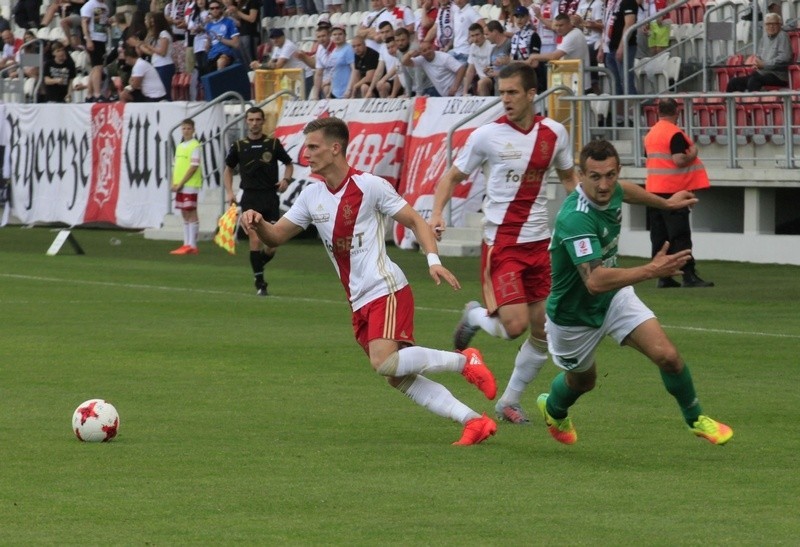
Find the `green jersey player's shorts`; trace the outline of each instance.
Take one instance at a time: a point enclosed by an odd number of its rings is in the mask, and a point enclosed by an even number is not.
[[[605,336],[609,335],[620,345],[634,329],[656,315],[638,298],[630,285],[619,290],[612,300],[603,322],[599,328],[583,326],[561,326],[552,322],[549,316],[546,317],[545,328],[547,334],[548,348],[555,364],[564,371],[581,372],[588,370],[593,364],[597,347]]]

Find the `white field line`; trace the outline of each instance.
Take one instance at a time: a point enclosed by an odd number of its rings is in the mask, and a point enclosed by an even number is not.
[[[230,297],[254,298],[254,296],[238,291],[209,290],[190,287],[181,287],[143,284],[79,280],[81,279],[62,279],[50,277],[0,273],[0,278],[6,278],[51,283],[113,287],[135,289],[216,295]],[[788,334],[752,331],[669,325],[661,325],[665,328],[670,329],[723,334],[792,339],[800,339],[800,334]],[[339,305],[343,304],[342,300],[332,300],[291,296],[269,296],[266,301],[273,300]],[[462,310],[457,310],[416,306],[416,309],[421,311],[454,314],[460,314]],[[0,304],[5,302],[1,299]]]

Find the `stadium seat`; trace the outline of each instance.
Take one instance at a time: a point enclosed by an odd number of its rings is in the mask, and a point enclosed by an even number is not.
[[[51,41],[62,41],[66,40],[66,36],[63,30],[60,26],[55,26],[50,30],[48,38]]]
[[[189,101],[189,88],[191,80],[190,74],[186,73],[178,73],[173,76],[171,90],[172,101]]]
[[[790,88],[793,90],[800,90],[800,65],[790,65],[789,70]]]

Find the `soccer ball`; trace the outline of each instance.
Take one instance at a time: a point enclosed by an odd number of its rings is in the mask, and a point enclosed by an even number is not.
[[[75,411],[72,418],[72,427],[76,436],[80,441],[91,442],[106,442],[111,440],[117,435],[119,426],[119,415],[114,406],[102,399],[91,399],[82,403]]]

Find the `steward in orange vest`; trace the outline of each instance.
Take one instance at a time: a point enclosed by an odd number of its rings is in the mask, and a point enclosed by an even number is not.
[[[681,190],[693,191],[708,188],[710,184],[705,168],[697,156],[697,148],[691,140],[676,124],[678,116],[678,105],[674,99],[661,99],[658,105],[659,120],[650,130],[644,139],[647,173],[645,188],[650,192],[666,198]],[[672,254],[686,249],[692,249],[691,230],[689,218],[689,207],[668,212],[648,207],[648,214],[652,255],[655,256],[665,243],[669,242],[668,253]],[[659,278],[657,288],[686,287],[714,287],[713,283],[704,281],[696,274],[694,257],[683,268],[683,282],[679,283],[671,277]]]

